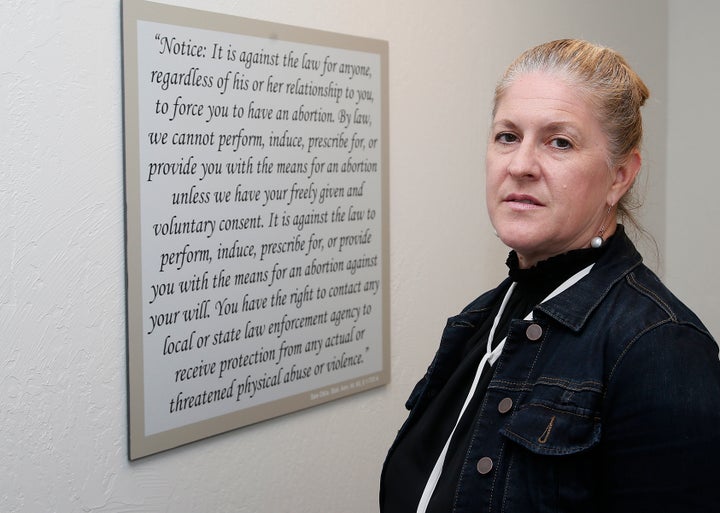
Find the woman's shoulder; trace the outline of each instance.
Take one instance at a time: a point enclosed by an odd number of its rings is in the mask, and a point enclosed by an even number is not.
[[[672,324],[692,330],[695,330],[711,339],[712,335],[694,311],[689,307],[664,284],[656,274],[645,265],[641,265],[626,274],[623,281],[625,287],[618,289],[621,295],[620,300],[628,302],[628,308],[626,314],[632,316],[649,315],[648,310],[658,310],[658,319],[663,319],[665,323]]]

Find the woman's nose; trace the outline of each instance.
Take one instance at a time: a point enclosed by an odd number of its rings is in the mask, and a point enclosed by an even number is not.
[[[508,163],[507,170],[508,174],[516,178],[536,178],[540,173],[540,165],[535,145],[531,141],[523,140],[512,153],[511,158]]]

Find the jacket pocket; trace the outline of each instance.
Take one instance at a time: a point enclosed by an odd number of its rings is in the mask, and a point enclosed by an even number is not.
[[[538,403],[531,403],[522,406],[501,430],[501,434],[508,439],[539,455],[568,455],[578,453],[589,449],[600,443],[601,427],[599,419],[595,415],[559,408],[553,405]]]
[[[505,445],[507,470],[505,477],[502,512],[532,511],[538,513],[551,513],[569,511],[595,512],[598,508],[596,490],[598,480],[597,449],[601,435],[601,421],[594,408],[599,396],[596,392],[585,391],[576,395],[565,390],[553,391],[545,390],[542,399],[531,393],[527,401],[520,406],[500,431],[506,441]]]

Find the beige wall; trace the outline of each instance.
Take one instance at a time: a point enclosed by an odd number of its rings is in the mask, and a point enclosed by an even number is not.
[[[405,415],[401,404],[431,359],[445,318],[504,275],[505,250],[493,236],[484,213],[483,160],[491,90],[502,69],[522,48],[554,37],[580,36],[613,46],[625,53],[654,91],[648,114],[646,171],[651,177],[646,222],[664,248],[667,3],[654,0],[623,1],[567,0],[497,2],[470,0],[365,0],[361,1],[313,0],[167,0],[171,4],[388,40],[390,48],[391,165],[392,383],[384,388],[243,429],[130,464],[126,458],[126,425],[120,4],[116,1],[82,0],[1,3],[0,100],[0,155],[0,267],[0,389],[3,419],[0,429],[0,512],[76,511],[125,512],[369,513],[376,510],[378,476],[386,450]],[[688,130],[686,135],[712,141],[712,133]]]
[[[669,42],[669,92],[667,160],[668,166],[666,223],[667,221],[667,281],[671,288],[699,314],[716,338],[720,336],[720,274],[718,270],[720,203],[718,196],[720,189],[720,165],[717,158],[717,126],[720,115],[720,97],[717,92],[720,81],[720,45],[717,39],[717,24],[720,19],[720,4],[713,0],[699,0],[691,2],[671,0],[669,4],[670,19]]]

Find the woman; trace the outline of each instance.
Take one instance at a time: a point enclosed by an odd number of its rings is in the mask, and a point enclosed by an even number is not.
[[[717,344],[696,316],[666,289],[643,262],[618,220],[628,217],[629,192],[641,166],[642,123],[640,109],[650,93],[642,81],[616,52],[579,40],[559,40],[526,51],[508,69],[496,90],[486,163],[488,212],[498,236],[510,249],[508,279],[467,306],[461,314],[448,320],[436,357],[406,403],[410,413],[389,452],[381,480],[380,506],[383,513],[512,512],[720,512],[720,367]]]

